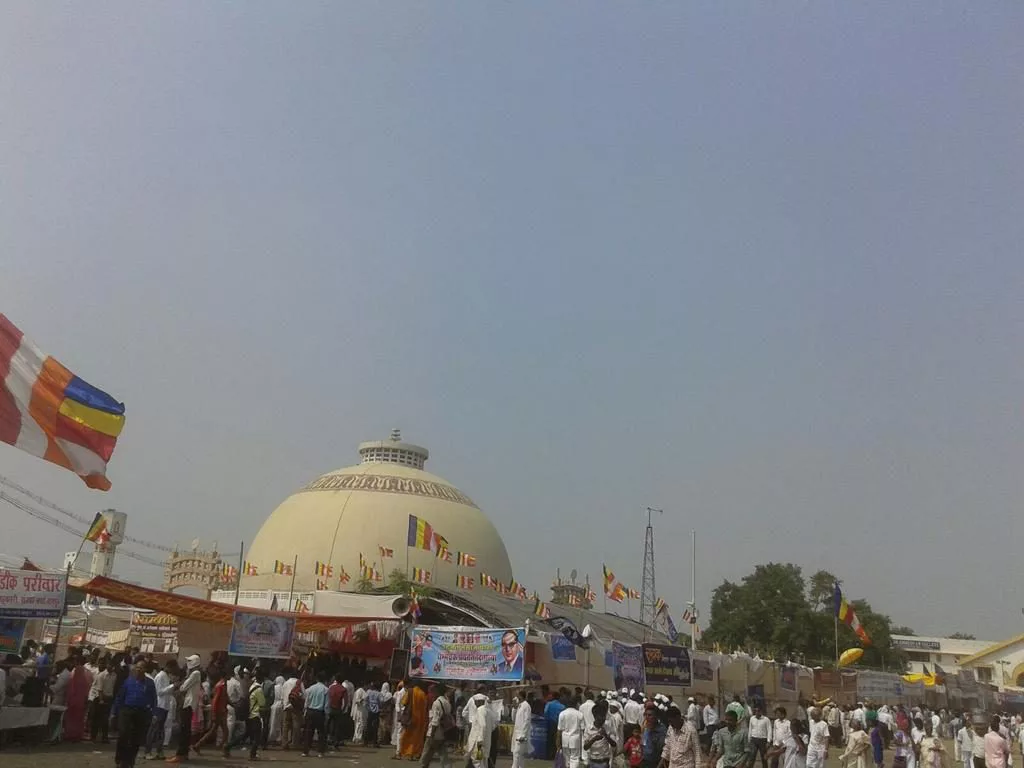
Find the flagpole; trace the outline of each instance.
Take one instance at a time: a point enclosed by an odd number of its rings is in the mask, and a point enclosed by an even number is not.
[[[834,619],[834,628],[835,648],[836,664],[837,670],[839,667],[839,658],[840,660],[838,629],[839,623],[837,606],[834,603],[833,607]],[[836,590],[838,590],[841,582],[836,581],[834,587],[834,595]]]
[[[60,634],[62,628],[66,607],[67,591],[70,587],[70,577],[72,569],[78,558],[88,538],[91,530],[103,513],[97,513],[97,517],[93,521],[79,545],[74,558],[67,564],[65,572],[65,586],[64,599],[62,603],[54,638],[54,645],[59,650]],[[88,627],[88,615],[87,613],[86,632]],[[88,594],[86,594],[86,600],[88,600]],[[83,635],[83,643],[86,639]]]
[[[691,649],[696,651],[696,634],[695,630],[696,622],[695,586],[696,574],[696,540],[695,529],[691,529],[691,611],[692,611],[690,628],[691,642]]]
[[[237,606],[239,601],[240,585],[243,567],[244,547],[244,541],[240,543],[239,561],[238,572],[238,579],[236,583],[236,588],[234,598],[234,605]]]
[[[292,603],[297,567],[297,555],[294,556],[293,565],[292,578],[291,578],[288,601],[286,610],[292,613]]]

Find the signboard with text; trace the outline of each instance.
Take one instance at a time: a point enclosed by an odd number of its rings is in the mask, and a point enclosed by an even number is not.
[[[66,575],[62,573],[26,570],[0,569],[0,617],[15,618],[34,618],[57,617],[62,614],[65,602]]]
[[[485,629],[470,627],[417,626],[413,629],[409,665],[409,677],[483,681],[522,681],[524,673],[525,628]]]
[[[670,685],[688,687],[692,684],[692,670],[690,660],[689,650],[680,646],[649,644],[643,644],[642,649],[646,684]]]
[[[229,655],[256,658],[288,658],[291,654],[292,646],[295,634],[295,618],[283,616],[272,616],[260,613],[253,613],[237,610],[234,613],[231,636],[228,649]]]

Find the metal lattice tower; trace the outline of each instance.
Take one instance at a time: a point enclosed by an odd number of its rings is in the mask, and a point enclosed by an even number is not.
[[[652,520],[652,513],[656,512],[661,514],[663,510],[647,507],[648,519],[648,524],[646,528],[640,612],[640,623],[649,626],[654,623],[655,615],[656,593],[655,580],[654,543]]]

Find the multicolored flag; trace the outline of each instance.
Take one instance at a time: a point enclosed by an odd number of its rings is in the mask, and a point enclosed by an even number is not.
[[[456,586],[463,589],[472,590],[474,587],[474,580],[471,576],[457,575],[456,578]]]
[[[436,551],[438,543],[438,539],[444,539],[437,534],[430,524],[424,520],[413,515],[409,515],[408,522],[408,529],[407,546],[430,551]]]
[[[608,597],[610,599],[616,602],[621,602],[628,596],[625,587],[620,583],[616,583]]]
[[[380,571],[379,571],[368,563],[365,563],[361,570],[362,579],[374,582],[379,582],[383,580],[383,577]]]
[[[314,570],[315,575],[330,577],[333,577],[333,567],[326,563],[319,561],[315,561]]]
[[[582,602],[579,596],[573,594],[569,594],[567,599],[570,606],[577,607],[581,606]]]
[[[328,582],[317,578],[316,583],[316,590],[321,591],[325,591],[329,589],[329,585]]]
[[[339,583],[340,585],[347,584],[350,580],[350,576],[345,570],[344,566],[340,566]]]
[[[16,447],[30,454],[73,471],[81,477],[89,488],[107,491],[111,486],[105,472],[125,422],[125,409],[123,404],[73,374],[54,358],[44,354],[4,315],[0,313],[0,441]]]
[[[852,606],[848,603],[843,595],[838,583],[836,583],[834,589],[834,603],[835,615],[839,621],[850,627],[858,637],[864,645],[871,645],[871,640],[868,634],[861,624]]]
[[[586,597],[588,602],[592,604],[596,601],[596,594],[588,584],[586,592]]]
[[[477,563],[477,559],[475,555],[470,554],[463,552],[459,552],[457,558],[457,565],[464,567],[475,567]]]
[[[445,543],[439,543],[435,555],[437,559],[450,563],[452,562],[452,555],[447,546],[447,542],[441,536],[441,541]]]
[[[221,571],[221,576],[226,579],[234,579],[238,577],[238,572],[236,568],[227,564],[223,564]]]
[[[684,612],[682,618],[682,622],[685,623],[695,624],[697,620],[695,613],[688,607]]]
[[[243,562],[243,573],[248,576],[254,576],[258,575],[258,569],[256,565],[247,561]]]
[[[654,613],[655,617],[659,616],[661,613],[666,611],[668,607],[667,603],[661,598],[657,598],[654,607]]]
[[[429,570],[414,567],[412,570],[412,579],[413,581],[425,584],[430,584],[432,576]]]
[[[640,599],[641,595],[640,591],[632,588],[627,588],[627,599]]]
[[[293,571],[293,565],[279,560],[275,560],[273,573],[277,574],[292,575]]]
[[[394,552],[393,548],[389,548],[379,545],[379,552],[382,559],[394,557]]]
[[[481,586],[493,589],[498,589],[499,585],[499,582],[485,573],[481,571],[480,578],[480,582]]]
[[[418,599],[418,595],[414,588],[410,592],[410,598],[411,602],[410,607],[410,612],[415,622],[422,616],[422,610]]]
[[[612,593],[615,580],[615,574],[603,564],[602,565],[603,572],[604,590],[605,594],[610,597]]]
[[[295,612],[300,613],[310,613],[310,607],[306,603],[301,600],[296,600],[295,605]]]
[[[533,614],[543,619],[547,619],[551,618],[551,614],[547,605],[537,598]]]
[[[106,518],[101,512],[97,512],[88,530],[85,535],[84,540],[95,543],[104,544],[108,542],[111,537]]]

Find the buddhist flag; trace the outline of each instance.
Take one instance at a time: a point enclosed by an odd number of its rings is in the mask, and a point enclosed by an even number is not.
[[[350,576],[342,565],[340,569],[339,580],[339,584],[347,584],[350,580]]]
[[[254,576],[258,575],[258,569],[256,565],[247,561],[243,562],[243,571],[245,575],[250,576]]]
[[[640,591],[632,588],[627,588],[627,599],[640,599],[641,595]]]
[[[88,530],[85,535],[85,540],[96,543],[105,544],[111,537],[107,524],[107,521],[101,512],[97,512]]]
[[[456,580],[456,586],[463,589],[472,590],[474,587],[474,580],[472,577],[463,575],[457,575]]]
[[[408,531],[407,546],[430,551],[434,550],[435,544],[435,533],[433,528],[424,520],[413,515],[409,515],[408,522]]]
[[[538,599],[536,601],[533,614],[543,619],[549,619],[551,616],[550,611],[547,605]]]
[[[329,584],[325,581],[317,578],[316,583],[316,589],[319,591],[325,591],[329,589]]]
[[[0,313],[0,441],[70,470],[81,476],[89,488],[108,490],[111,484],[106,477],[106,470],[125,420],[123,404],[73,374],[55,359],[44,354]]]
[[[579,607],[581,604],[581,599],[577,595],[573,594],[568,594],[568,605],[575,607]]]
[[[588,602],[593,603],[596,599],[596,594],[588,584],[586,591],[586,598]]]
[[[621,583],[617,583],[613,588],[610,594],[608,594],[609,599],[611,599],[616,602],[621,602],[626,598],[627,594],[625,587]]]
[[[475,556],[464,552],[458,552],[457,565],[465,567],[475,567],[477,563],[477,560]]]
[[[868,634],[861,624],[853,608],[846,600],[841,591],[839,584],[837,583],[834,588],[834,603],[835,615],[839,621],[849,626],[855,633],[864,645],[870,645],[871,641]]]
[[[447,546],[447,542],[441,537],[439,537],[439,541],[445,543],[439,543],[436,552],[436,558],[443,561],[451,563],[452,561],[452,555]]]
[[[420,568],[412,568],[412,580],[420,583],[429,584],[431,583],[431,571]]]
[[[274,567],[274,574],[292,575],[293,571],[293,565],[279,560],[275,560]]]
[[[613,589],[613,585],[615,581],[615,574],[603,564],[602,567],[603,571],[604,591],[607,596],[611,596]]]
[[[394,557],[394,549],[385,547],[383,545],[379,545],[379,552],[382,559],[386,558],[390,558]]]
[[[498,581],[485,573],[481,571],[480,578],[480,582],[481,586],[486,587],[493,589],[497,589],[499,585]]]
[[[667,603],[661,598],[657,598],[654,607],[654,613],[655,617],[659,616],[662,612],[666,611],[667,607]]]

